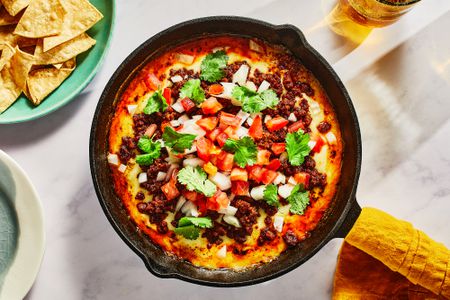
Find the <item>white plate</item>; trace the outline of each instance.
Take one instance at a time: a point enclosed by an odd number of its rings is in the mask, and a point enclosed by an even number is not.
[[[45,237],[42,209],[40,201],[35,189],[21,167],[11,158],[4,152],[0,150],[0,300],[23,299],[30,289],[38,273],[44,253]]]

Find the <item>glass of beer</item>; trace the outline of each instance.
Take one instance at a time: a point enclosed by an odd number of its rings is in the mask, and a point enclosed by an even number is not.
[[[365,26],[372,27],[382,27],[393,23],[410,10],[414,5],[421,0],[340,0],[339,4],[344,13],[353,21]]]

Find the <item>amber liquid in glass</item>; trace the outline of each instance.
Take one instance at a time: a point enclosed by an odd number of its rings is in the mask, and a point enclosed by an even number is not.
[[[370,27],[382,27],[393,23],[399,19],[400,17],[411,9],[413,5],[421,0],[339,0],[341,8],[350,19],[362,25]]]

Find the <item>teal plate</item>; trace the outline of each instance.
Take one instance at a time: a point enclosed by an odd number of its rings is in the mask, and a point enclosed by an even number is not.
[[[39,106],[35,106],[22,94],[16,102],[0,115],[0,124],[7,124],[23,122],[39,118],[48,114],[65,105],[78,95],[87,85],[93,78],[101,65],[104,59],[111,40],[115,17],[115,0],[91,0],[90,2],[105,16],[87,32],[92,37],[96,40],[95,46],[88,51],[82,54],[77,57],[77,67],[70,76],[64,81],[62,85],[46,98]]]

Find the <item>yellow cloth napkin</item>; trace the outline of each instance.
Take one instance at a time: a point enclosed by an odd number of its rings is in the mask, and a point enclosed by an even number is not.
[[[333,299],[345,300],[366,299],[450,299],[450,251],[443,244],[435,242],[424,233],[414,228],[410,223],[396,219],[388,214],[373,208],[363,208],[361,214],[345,239],[339,255],[334,281]]]

